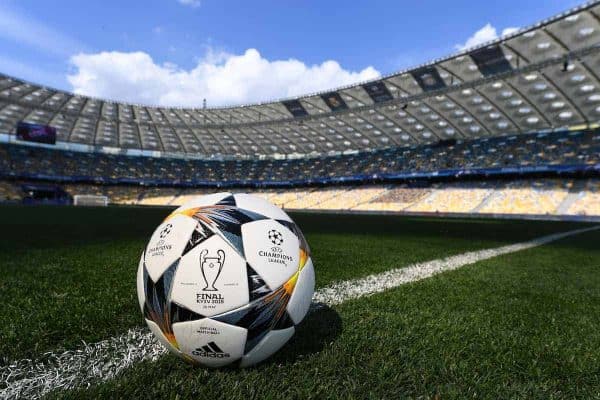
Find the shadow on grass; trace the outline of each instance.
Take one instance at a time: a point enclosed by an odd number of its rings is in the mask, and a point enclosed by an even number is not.
[[[342,320],[337,312],[323,303],[312,303],[310,312],[296,329],[295,335],[292,338],[279,352],[269,359],[262,363],[266,365],[271,363],[290,364],[297,360],[320,352],[340,335],[342,331]]]

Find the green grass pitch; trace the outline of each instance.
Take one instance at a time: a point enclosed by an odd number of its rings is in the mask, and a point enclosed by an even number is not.
[[[600,398],[600,232],[595,231],[560,240],[551,244],[495,258],[365,298],[355,300],[310,314],[290,343],[271,359],[252,369],[205,370],[189,366],[169,354],[156,362],[142,362],[113,379],[81,390],[51,393],[50,398],[396,398]],[[40,358],[44,352],[71,349],[123,333],[129,328],[144,325],[135,295],[135,273],[145,241],[169,210],[162,208],[116,207],[103,208],[21,207],[0,207],[2,226],[0,233],[0,366],[22,358]],[[577,223],[299,214],[291,215],[305,232],[314,257],[318,287],[419,262],[480,249],[500,246],[585,226]]]

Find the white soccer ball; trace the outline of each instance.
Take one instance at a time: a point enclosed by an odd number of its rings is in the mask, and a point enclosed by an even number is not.
[[[155,231],[141,257],[137,275],[137,290],[140,306],[148,326],[161,343],[173,353],[189,362],[211,367],[219,367],[235,363],[242,367],[250,366],[267,358],[278,350],[293,336],[295,327],[308,312],[314,290],[315,276],[308,245],[299,228],[283,210],[256,196],[245,194],[217,193],[196,198],[173,211]]]

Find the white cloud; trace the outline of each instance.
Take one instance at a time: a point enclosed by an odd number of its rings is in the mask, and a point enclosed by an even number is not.
[[[498,38],[497,29],[489,23],[488,23],[469,37],[464,44],[458,44],[454,46],[458,50],[464,50],[478,45]],[[502,30],[501,37],[515,32],[520,28],[513,27],[509,27]]]
[[[237,55],[209,50],[192,69],[186,70],[169,63],[159,65],[145,52],[104,52],[93,54],[78,54],[69,59],[75,71],[66,77],[75,93],[103,98],[146,104],[181,106],[200,106],[205,97],[210,106],[229,105],[270,100],[315,92],[370,79],[377,78],[381,74],[371,66],[359,71],[350,71],[343,69],[337,61],[329,60],[317,65],[308,65],[296,59],[270,61],[262,57],[256,49],[248,49],[243,54]]]
[[[66,57],[71,55],[76,52],[85,51],[85,46],[77,40],[49,27],[41,21],[9,9],[5,6],[0,6],[0,37],[13,42],[40,50],[47,54],[51,54]]]
[[[200,0],[178,0],[179,3],[183,5],[193,7],[195,8],[200,6],[201,2]]]
[[[519,31],[520,28],[516,27],[510,27],[503,29],[501,36],[506,36],[516,32]]]

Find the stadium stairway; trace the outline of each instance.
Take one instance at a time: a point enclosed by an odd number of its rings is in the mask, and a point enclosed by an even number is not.
[[[479,213],[481,209],[482,209],[492,202],[495,201],[495,196],[496,198],[499,194],[496,190],[492,190],[483,200],[482,202],[475,207],[472,211],[474,213]]]
[[[580,215],[589,216],[600,215],[600,180],[589,180],[585,186],[585,191],[583,196],[577,198],[571,205],[567,212],[569,215]]]
[[[585,187],[585,181],[575,181],[572,186],[569,190],[569,192],[567,196],[560,205],[556,208],[556,214],[568,214],[568,211],[574,203],[578,200],[586,196]]]

